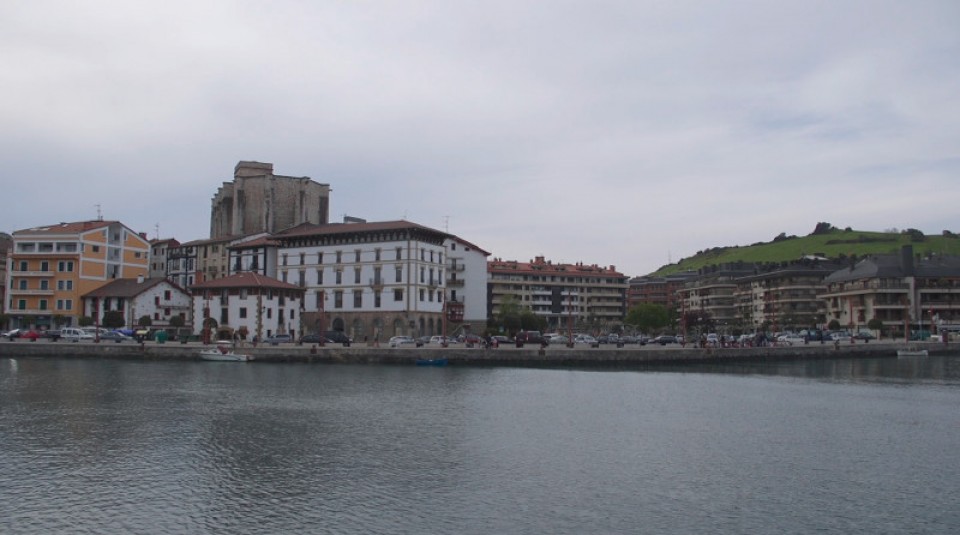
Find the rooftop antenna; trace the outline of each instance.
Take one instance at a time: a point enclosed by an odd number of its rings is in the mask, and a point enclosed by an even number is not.
[[[157,240],[161,239],[160,238],[159,229],[160,229],[159,224],[160,223],[155,223],[155,235]]]
[[[98,221],[102,221],[103,220],[101,210],[101,204],[95,204],[94,206],[96,207],[97,211],[97,216],[96,220]]]
[[[449,233],[449,221],[450,217],[449,215],[445,215],[444,217],[443,215],[444,224],[444,228],[446,233]]]

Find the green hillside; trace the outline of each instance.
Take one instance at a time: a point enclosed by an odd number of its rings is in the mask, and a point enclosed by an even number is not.
[[[707,265],[720,264],[740,261],[747,262],[780,262],[798,259],[805,255],[819,255],[832,258],[898,253],[903,245],[912,245],[916,254],[934,253],[960,256],[960,235],[945,231],[942,235],[926,236],[914,229],[898,232],[874,232],[836,229],[822,222],[812,234],[802,237],[780,235],[770,242],[763,242],[745,246],[718,247],[698,252],[695,256],[662,267],[653,274],[660,276],[686,270],[695,270]]]

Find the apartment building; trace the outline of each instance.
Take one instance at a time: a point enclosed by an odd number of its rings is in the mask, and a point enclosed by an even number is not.
[[[7,287],[8,255],[13,246],[13,237],[6,233],[0,232],[0,314],[6,313],[7,307]],[[0,325],[1,330],[5,325]]]
[[[184,288],[188,288],[197,283],[213,280],[227,276],[229,272],[229,246],[239,238],[234,236],[211,239],[196,240],[183,243],[175,247],[171,247],[167,250],[166,271],[166,277],[172,282]]]
[[[914,257],[912,247],[907,246],[902,249],[899,255],[875,255],[862,260],[854,265],[831,273],[824,281],[826,288],[819,296],[826,301],[827,321],[836,320],[845,328],[854,331],[867,328],[867,323],[873,319],[880,320],[886,332],[904,334],[905,329],[935,331],[939,328],[954,329],[960,326],[960,257],[948,256]]]
[[[529,262],[495,259],[487,263],[488,279],[488,315],[493,318],[499,314],[501,305],[508,301],[514,301],[543,319],[551,329],[565,328],[572,323],[579,330],[607,330],[621,323],[624,317],[628,284],[626,276],[616,270],[615,266],[606,267],[579,263],[574,264],[554,263],[540,256]]]
[[[765,263],[755,265],[754,274],[735,279],[738,286],[734,294],[737,309],[735,326],[743,332],[754,332],[768,328],[774,331],[785,329],[798,330],[823,325],[826,320],[826,302],[818,296],[825,290],[824,279],[840,267],[838,262],[824,259],[808,259],[789,263]]]
[[[691,318],[683,328],[691,327],[691,323],[698,323],[701,327],[725,333],[732,329],[741,327],[738,312],[738,279],[754,274],[753,264],[738,263],[707,266],[698,270],[698,277],[688,280],[680,291],[681,313],[681,323],[686,318]]]
[[[406,221],[367,222],[350,218],[354,222],[320,225],[305,224],[271,236],[277,247],[277,272],[280,280],[305,289],[303,324],[306,333],[333,330],[344,331],[356,340],[383,340],[396,335],[426,336],[454,331],[459,323],[484,308],[483,276],[464,276],[484,262],[487,253],[450,234]],[[448,288],[447,283],[455,272],[458,276],[456,285]]]
[[[8,291],[7,312],[12,318],[11,327],[44,329],[59,325],[75,325],[83,313],[80,297],[115,279],[145,277],[149,270],[150,245],[145,236],[134,231],[117,221],[94,220],[51,225],[19,230],[13,233],[13,248],[9,255],[6,287]]]
[[[686,283],[697,276],[697,271],[685,271],[663,276],[641,276],[630,279],[627,297],[627,309],[641,303],[649,303],[662,305],[669,310],[677,310],[681,309],[680,300],[680,292]]]
[[[161,278],[166,276],[167,270],[167,262],[169,250],[179,247],[180,243],[176,239],[171,238],[167,239],[155,239],[150,242],[151,248],[150,263],[149,278]]]

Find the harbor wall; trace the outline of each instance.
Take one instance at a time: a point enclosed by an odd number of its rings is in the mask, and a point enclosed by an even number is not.
[[[340,346],[313,347],[293,345],[246,347],[236,351],[254,356],[254,363],[397,364],[413,364],[417,359],[447,358],[450,365],[501,366],[538,366],[621,367],[692,363],[769,360],[801,360],[808,359],[896,357],[897,350],[908,346],[901,342],[876,342],[863,344],[816,344],[797,346],[749,348],[716,348],[602,347],[598,348],[534,347],[521,348],[509,347],[491,348],[441,347],[401,348],[359,346],[346,347]],[[0,341],[0,357],[24,358],[29,357],[91,358],[182,361],[200,360],[199,352],[208,345],[147,342],[143,344],[125,343],[103,343],[33,342],[17,340],[12,342]],[[960,346],[926,343],[921,345],[932,355],[959,355]]]

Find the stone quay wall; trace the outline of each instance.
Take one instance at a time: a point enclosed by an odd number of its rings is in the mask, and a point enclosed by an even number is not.
[[[450,365],[542,367],[642,367],[659,365],[692,364],[744,361],[895,357],[897,350],[906,347],[923,347],[932,355],[960,355],[958,346],[932,343],[908,344],[901,342],[873,342],[864,344],[815,344],[799,346],[748,348],[693,348],[627,347],[603,346],[599,348],[531,347],[470,348],[455,345],[445,348],[437,346],[390,348],[354,344],[351,348],[335,345],[320,347],[289,344],[238,348],[236,352],[252,355],[255,363],[395,364],[414,364],[418,359],[447,358]],[[41,357],[189,361],[201,360],[198,351],[212,347],[193,343],[90,343],[9,341],[3,340],[0,344],[0,357],[20,358]]]

